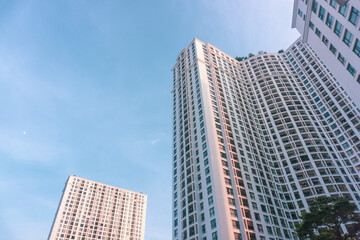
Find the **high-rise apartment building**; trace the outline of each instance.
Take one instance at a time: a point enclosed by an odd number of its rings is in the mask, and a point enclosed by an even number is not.
[[[297,28],[302,35],[301,39],[304,44],[308,44],[327,67],[356,104],[360,106],[360,22],[359,18],[360,12],[360,1],[356,0],[295,0],[292,26]]]
[[[360,110],[348,95],[341,82],[329,69],[310,45],[300,38],[283,53],[258,55],[243,61],[238,61],[210,44],[194,39],[188,47],[182,50],[173,69],[173,240],[208,240],[224,240],[255,239],[259,240],[296,239],[294,230],[302,211],[308,210],[309,202],[319,196],[344,196],[360,207]]]
[[[70,175],[66,183],[60,203],[49,235],[49,240],[63,240],[67,239],[86,240],[90,239],[117,240],[144,240],[147,196],[144,194],[131,191]]]
[[[224,240],[255,239],[259,240],[296,239],[294,228],[300,221],[301,212],[308,210],[308,203],[318,196],[344,196],[360,208],[360,44],[359,20],[360,0],[294,0],[293,26],[299,30],[301,37],[283,53],[258,55],[242,61],[238,61],[210,44],[194,39],[188,47],[182,50],[173,69],[173,240]]]

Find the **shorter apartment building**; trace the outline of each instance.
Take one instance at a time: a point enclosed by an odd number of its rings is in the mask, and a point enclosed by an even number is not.
[[[53,240],[74,239],[78,240],[97,239],[116,240],[120,239],[129,240],[143,240],[145,231],[145,223],[147,199],[147,195],[135,192],[70,175],[66,183],[60,203],[49,235],[48,239]]]

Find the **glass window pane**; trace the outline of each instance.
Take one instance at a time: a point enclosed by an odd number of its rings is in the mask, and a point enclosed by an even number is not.
[[[352,24],[356,25],[358,21],[359,17],[359,10],[358,10],[354,7],[352,7],[350,15],[349,20]]]

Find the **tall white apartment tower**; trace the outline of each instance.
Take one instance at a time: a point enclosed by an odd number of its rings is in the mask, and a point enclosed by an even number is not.
[[[309,46],[321,60],[334,76],[356,104],[360,106],[360,19],[360,0],[294,0],[294,8],[292,26],[297,28],[301,35],[301,41]]]
[[[119,240],[144,240],[147,196],[144,194],[131,191],[70,175],[66,183],[60,203],[49,235],[49,240],[63,240],[67,239],[86,240],[94,239]]]
[[[313,47],[299,39],[283,53],[258,55],[243,61],[238,61],[210,44],[194,39],[189,46],[181,51],[172,70],[173,78],[173,226],[172,240],[267,240],[296,239],[294,228],[302,211],[308,210],[308,203],[318,196],[344,196],[360,208],[360,111],[352,101],[338,77],[330,71]],[[350,74],[349,79],[356,85],[356,79]],[[356,67],[359,61],[351,61],[352,66]],[[351,48],[350,53],[357,57]]]

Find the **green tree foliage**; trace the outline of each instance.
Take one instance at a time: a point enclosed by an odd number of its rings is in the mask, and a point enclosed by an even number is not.
[[[239,61],[242,61],[247,59],[249,57],[236,57],[235,59]]]
[[[301,217],[302,221],[300,225],[297,226],[296,231],[300,239],[323,240],[345,240],[360,239],[360,216],[355,213],[356,206],[344,198],[324,197],[320,197],[309,203],[310,212],[304,212]],[[348,233],[342,234],[341,227],[342,224],[346,225]]]
[[[242,57],[235,57],[236,60],[241,61],[245,60],[251,57],[256,56],[255,54],[251,53],[249,53],[248,56]],[[266,51],[262,51],[262,50],[258,52],[258,55],[262,54],[266,54],[267,52]]]

